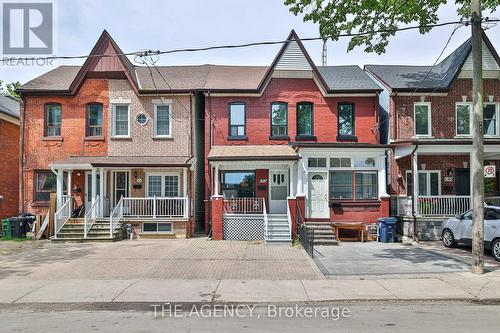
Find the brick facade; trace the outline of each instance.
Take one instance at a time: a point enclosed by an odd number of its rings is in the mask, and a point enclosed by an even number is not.
[[[2,171],[0,174],[0,197],[0,219],[17,215],[19,211],[19,167],[20,145],[20,129],[19,125],[3,119],[0,119],[0,167]]]

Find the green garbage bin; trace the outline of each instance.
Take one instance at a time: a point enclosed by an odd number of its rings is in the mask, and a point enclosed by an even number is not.
[[[3,239],[11,239],[12,237],[12,230],[11,226],[10,221],[9,219],[4,219],[3,218],[2,223]]]

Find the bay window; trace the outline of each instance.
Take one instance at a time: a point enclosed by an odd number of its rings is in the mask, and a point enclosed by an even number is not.
[[[297,136],[313,136],[313,104],[309,102],[301,102],[297,104],[296,108],[297,120]]]
[[[416,136],[431,136],[431,103],[419,102],[414,104],[414,130]]]
[[[288,135],[287,126],[288,108],[287,103],[281,102],[272,102],[271,105],[271,137],[284,137]]]

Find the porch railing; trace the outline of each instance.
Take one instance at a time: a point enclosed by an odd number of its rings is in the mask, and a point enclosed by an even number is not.
[[[494,197],[485,197],[485,202],[487,205],[496,206],[500,206],[500,197],[498,196]]]
[[[123,198],[122,196],[114,208],[110,215],[110,238],[113,238],[114,232],[114,231],[120,222],[123,216]]]
[[[54,231],[54,238],[57,238],[57,235],[66,222],[71,218],[71,212],[72,214],[71,207],[71,197],[68,195],[63,195],[62,197],[61,206],[54,215],[54,222],[55,226]]]
[[[129,217],[150,217],[154,218],[161,217],[177,217],[188,218],[188,213],[189,201],[188,197],[157,197],[131,198],[123,198],[122,206],[122,215],[124,218]]]
[[[229,214],[263,214],[265,207],[264,198],[260,197],[252,197],[250,198],[228,198],[224,199],[223,204],[223,209],[224,213]]]
[[[100,199],[99,195],[96,195],[95,201],[92,204],[88,211],[85,213],[84,218],[84,238],[87,238],[89,232],[92,226],[100,214],[100,208],[99,210],[100,204],[99,205]]]
[[[298,229],[299,239],[301,244],[308,254],[312,257],[314,257],[314,230],[310,228],[309,228],[304,224],[299,224]]]
[[[463,213],[471,208],[471,196],[457,196],[447,195],[445,196],[419,196],[418,201],[419,213],[423,216],[452,216]]]
[[[269,237],[268,222],[267,210],[266,207],[264,198],[262,198],[263,210],[264,229],[264,240],[266,240],[267,241]]]

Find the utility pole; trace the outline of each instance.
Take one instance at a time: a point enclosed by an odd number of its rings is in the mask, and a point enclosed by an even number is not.
[[[484,207],[484,166],[483,153],[484,149],[483,144],[483,84],[482,61],[482,38],[481,15],[481,5],[480,0],[471,0],[471,21],[472,43],[473,81],[473,110],[472,125],[473,147],[471,157],[472,179],[472,199],[473,215],[472,238],[472,273],[479,274],[484,273],[484,215],[483,211]]]

